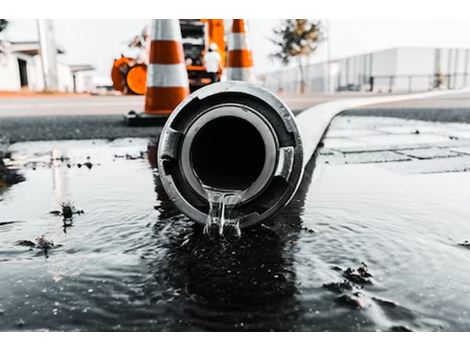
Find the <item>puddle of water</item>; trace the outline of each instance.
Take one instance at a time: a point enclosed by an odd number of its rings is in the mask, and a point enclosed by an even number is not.
[[[132,140],[98,141],[41,142],[15,144],[10,149],[27,180],[0,192],[0,330],[112,330],[125,331],[272,330],[332,331],[415,330],[470,330],[470,278],[466,270],[470,261],[470,249],[460,244],[468,240],[470,194],[469,173],[418,175],[400,175],[374,165],[318,165],[312,178],[308,171],[298,195],[275,219],[259,228],[222,241],[209,239],[198,226],[180,214],[162,194],[158,177],[142,156],[147,140]],[[74,216],[73,225],[63,232],[61,217],[50,213],[68,199],[85,214]],[[21,240],[33,241],[41,234],[54,243],[47,256],[40,249],[16,245]],[[77,166],[88,161],[94,165],[91,169]]]

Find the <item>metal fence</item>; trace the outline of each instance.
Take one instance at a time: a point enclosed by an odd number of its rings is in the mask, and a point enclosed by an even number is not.
[[[337,84],[336,91],[359,91],[382,92],[386,93],[399,92],[427,91],[435,89],[457,89],[470,85],[470,73],[455,73],[453,74],[415,75],[392,75],[362,76],[354,83],[342,85]]]
[[[304,84],[304,93],[318,93],[325,92],[325,88],[329,91],[350,91],[365,92],[388,93],[399,93],[427,91],[435,89],[458,89],[463,87],[470,86],[470,73],[455,73],[453,74],[439,74],[429,75],[421,74],[399,75],[377,75],[373,76],[365,75],[359,75],[356,77],[351,77],[348,81],[342,80],[340,75],[327,78],[325,76],[307,77]],[[278,93],[284,93],[297,94],[301,92],[301,83],[299,79],[284,79],[280,77],[269,82],[263,82],[266,87],[271,90]]]

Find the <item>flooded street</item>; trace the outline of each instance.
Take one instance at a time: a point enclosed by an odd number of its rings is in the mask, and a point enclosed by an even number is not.
[[[416,126],[407,121],[396,131],[397,119],[376,119],[357,118],[355,125],[343,116],[332,125],[315,165],[309,165],[301,187],[293,201],[269,223],[233,238],[209,240],[199,227],[178,212],[163,196],[156,171],[147,163],[147,139],[131,139],[17,143],[10,146],[13,162],[27,180],[0,191],[0,330],[145,331],[255,330],[260,331],[401,331],[470,330],[470,277],[467,271],[470,261],[470,219],[468,215],[470,192],[465,139],[470,137],[470,132],[458,127],[459,141],[434,132],[448,129],[436,123]],[[62,218],[56,213],[67,200],[84,213],[73,215],[73,224],[64,230]],[[42,235],[54,244],[46,253],[42,248],[20,245],[19,241],[34,241]],[[444,155],[437,166],[421,155],[429,149],[422,144],[435,148],[434,155]],[[389,136],[387,148],[376,143],[378,131]],[[396,141],[405,152],[390,147]],[[457,156],[463,169],[455,168]]]

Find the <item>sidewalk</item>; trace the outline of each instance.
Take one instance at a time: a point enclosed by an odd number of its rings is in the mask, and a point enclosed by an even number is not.
[[[320,151],[319,162],[334,165],[357,164],[374,164],[399,174],[425,174],[470,171],[470,124],[434,122],[388,117],[340,116],[334,119],[323,141],[323,147]]]

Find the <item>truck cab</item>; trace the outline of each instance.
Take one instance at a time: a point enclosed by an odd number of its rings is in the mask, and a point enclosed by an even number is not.
[[[181,19],[180,23],[182,35],[182,41],[187,69],[190,88],[191,92],[196,90],[201,87],[210,83],[211,81],[203,63],[203,58],[206,51],[211,43],[216,43],[218,47],[218,51],[222,58],[221,66],[217,75],[220,81],[225,60],[225,49],[224,26],[223,20],[208,19],[204,20],[194,19]]]

